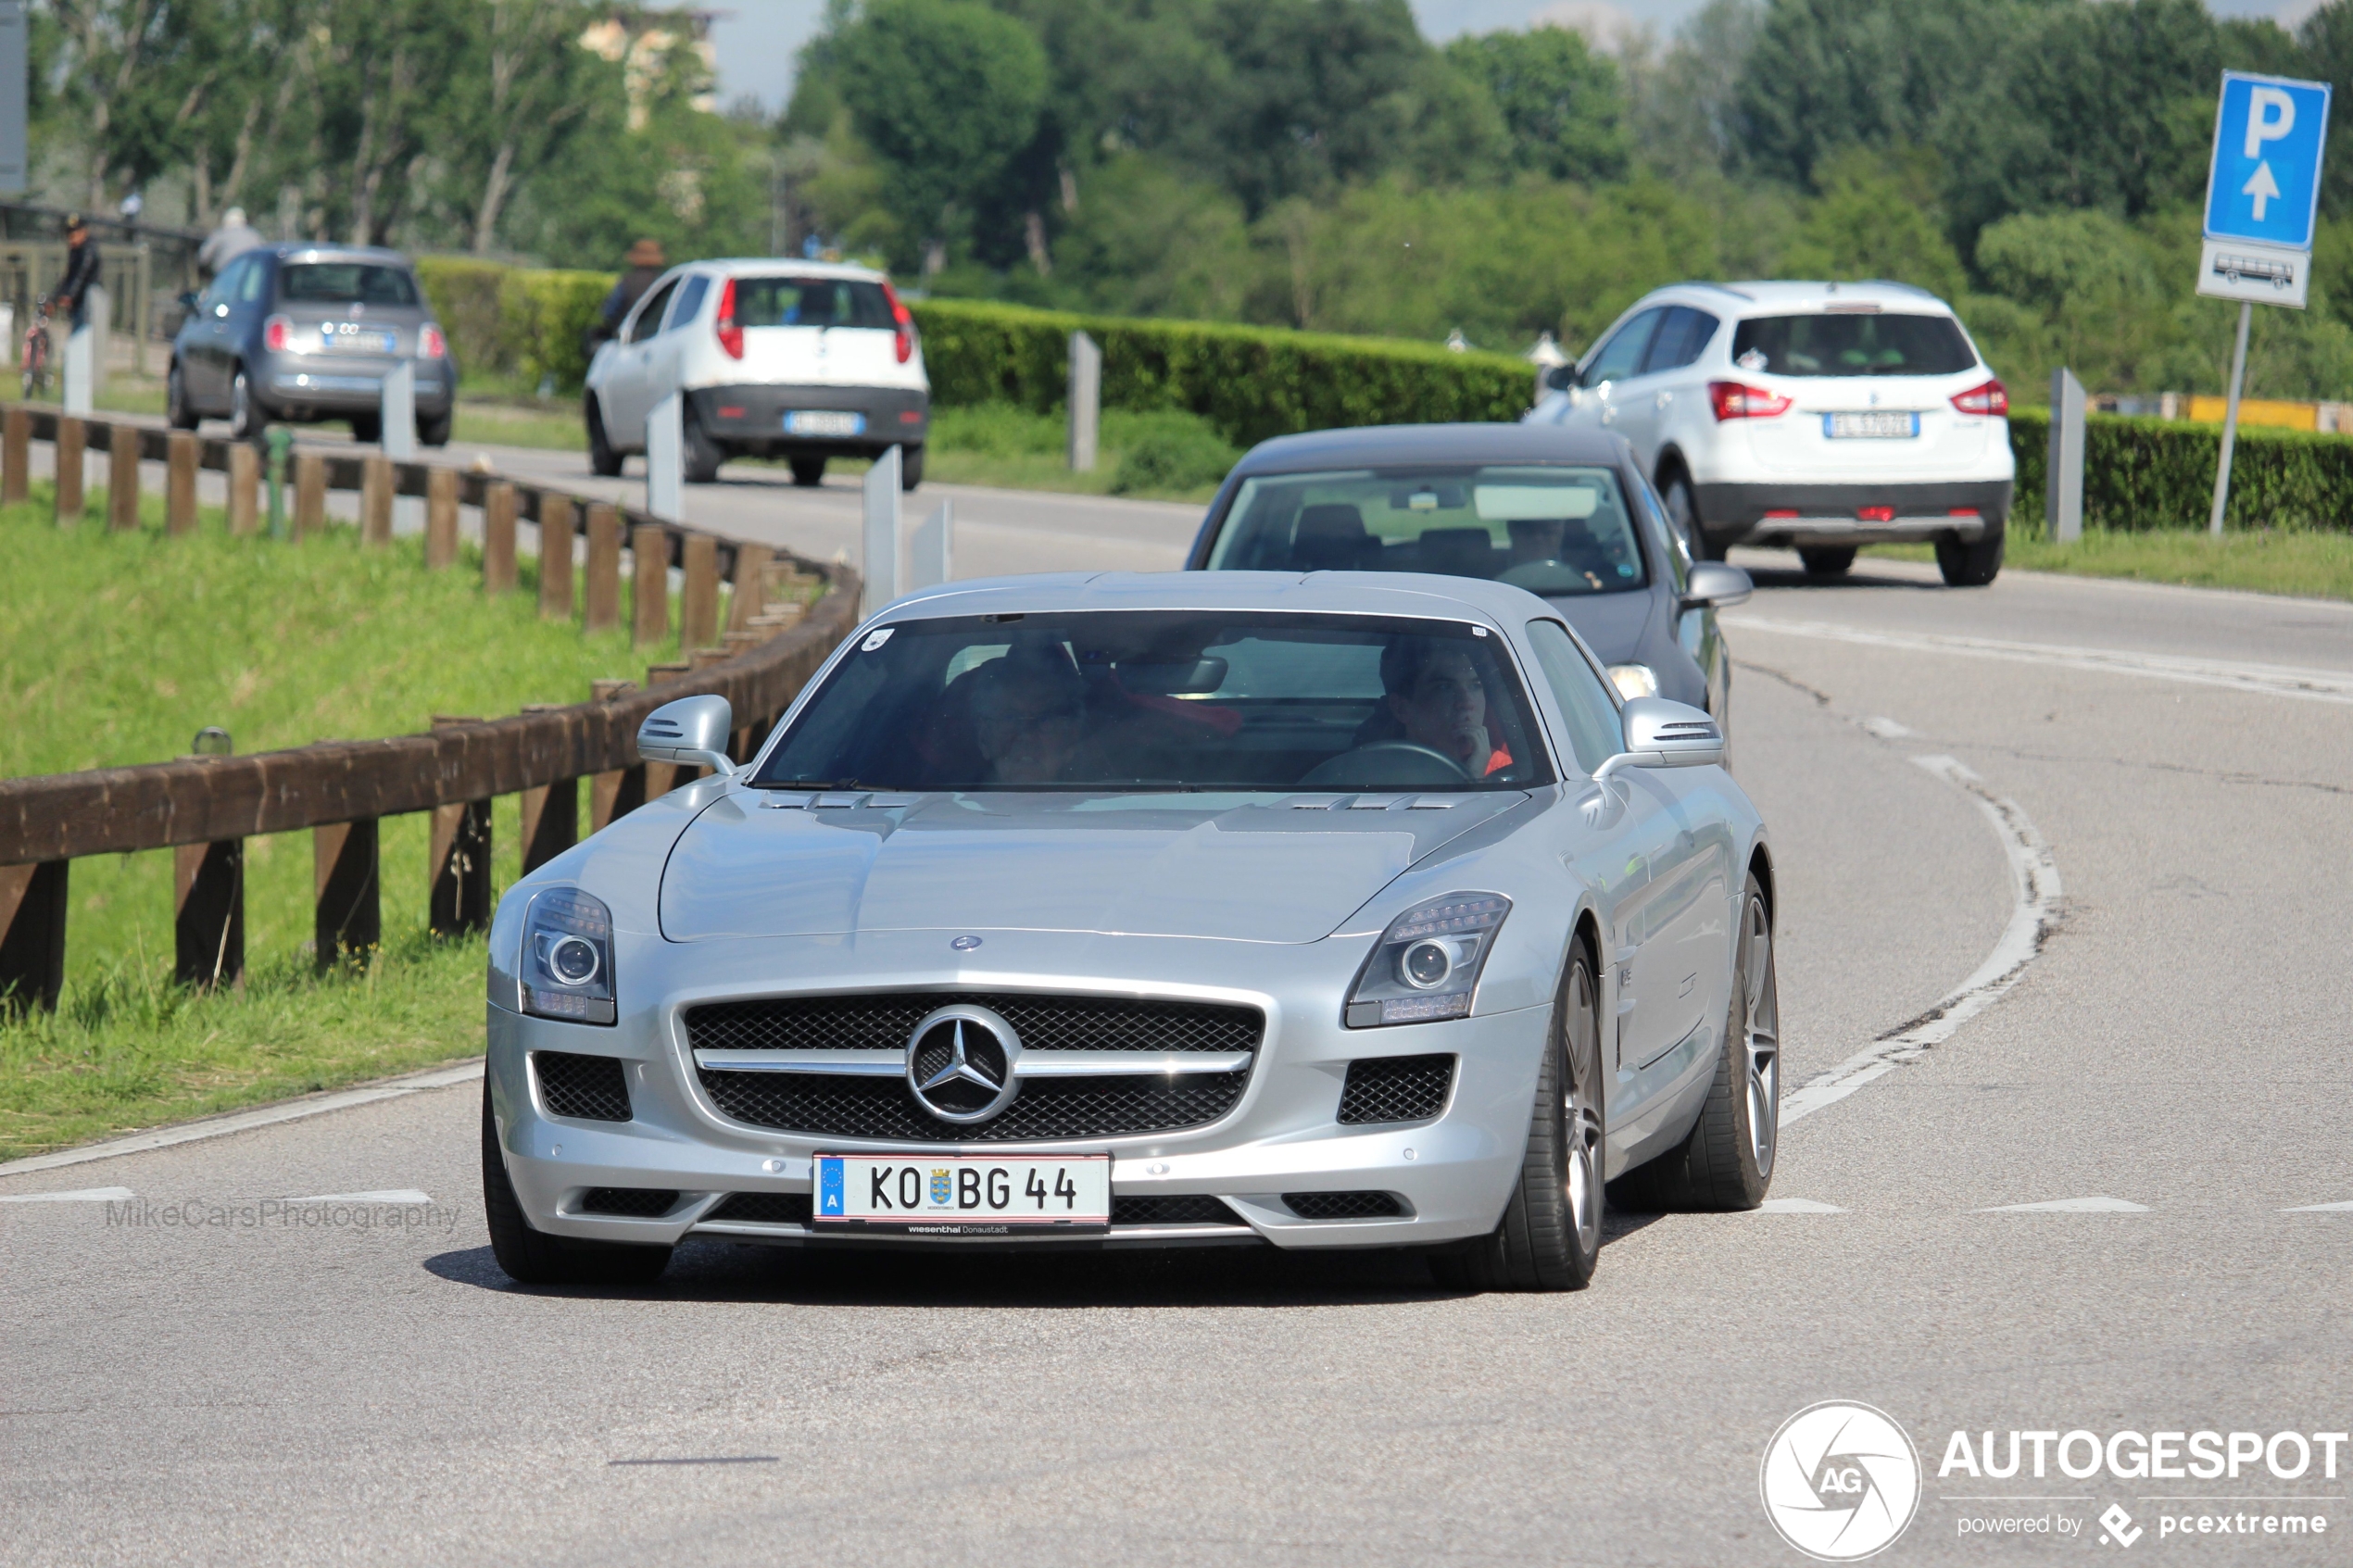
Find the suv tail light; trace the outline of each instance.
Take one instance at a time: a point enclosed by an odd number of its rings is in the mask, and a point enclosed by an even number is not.
[[[288,349],[291,333],[291,321],[284,315],[271,315],[264,323],[264,346],[270,352],[284,352]]]
[[[440,329],[436,325],[427,324],[421,330],[419,341],[419,353],[422,358],[438,359],[446,357],[447,351],[446,339]]]
[[[1949,401],[1961,413],[1984,416],[2006,416],[2009,408],[2006,388],[1998,379],[1994,379],[1955,395]]]
[[[1891,506],[1881,505],[1859,508],[1856,513],[1857,520],[1865,522],[1882,523],[1893,522],[1895,509]]]
[[[890,283],[886,279],[882,287],[895,322],[895,351],[897,362],[904,365],[911,359],[915,345],[915,335],[912,314],[899,298]]]
[[[1739,419],[1775,417],[1786,411],[1793,406],[1793,398],[1762,389],[1733,382],[1713,382],[1707,386],[1710,404],[1715,419],[1720,422]]]
[[[714,321],[716,336],[720,346],[730,358],[740,360],[744,357],[745,347],[744,331],[736,320],[736,281],[730,277],[723,283]]]

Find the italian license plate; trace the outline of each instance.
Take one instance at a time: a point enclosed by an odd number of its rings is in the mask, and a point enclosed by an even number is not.
[[[1110,1155],[1045,1157],[884,1156],[818,1154],[814,1159],[813,1220],[818,1229],[946,1236],[976,1236],[1100,1232],[1108,1228],[1111,1208]]]
[[[1823,416],[1825,436],[1831,439],[1901,439],[1917,437],[1919,429],[1917,412],[1858,412],[1831,413]]]
[[[862,435],[865,429],[865,417],[861,413],[839,411],[790,411],[784,416],[785,433],[796,435],[843,437]]]
[[[323,330],[326,345],[331,350],[386,354],[394,352],[396,341],[394,332],[332,326]]]

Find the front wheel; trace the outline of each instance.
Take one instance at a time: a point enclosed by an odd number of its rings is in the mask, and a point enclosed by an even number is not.
[[[592,393],[585,399],[584,409],[589,458],[593,474],[610,479],[623,473],[623,458],[610,445],[598,401]]]
[[[577,1241],[534,1231],[523,1214],[504,1164],[486,1078],[482,1112],[481,1138],[485,1216],[495,1258],[503,1271],[522,1285],[630,1286],[649,1283],[666,1268],[673,1249],[668,1247]]]
[[[1994,532],[1972,543],[1953,539],[1939,539],[1935,545],[1936,559],[1945,585],[1957,587],[1980,587],[1989,585],[1997,576],[2004,558],[2005,532]]]
[[[1522,1167],[1498,1228],[1488,1236],[1431,1257],[1432,1273],[1443,1287],[1466,1290],[1558,1291],[1582,1289],[1592,1282],[1598,1261],[1604,1196],[1603,1178],[1605,1126],[1597,988],[1592,957],[1580,938],[1558,991],[1538,1079],[1529,1135]]]

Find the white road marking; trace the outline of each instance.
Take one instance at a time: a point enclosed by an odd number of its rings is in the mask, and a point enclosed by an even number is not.
[[[384,1205],[425,1205],[433,1202],[429,1195],[416,1188],[363,1191],[283,1198],[280,1201],[290,1205],[336,1203]]]
[[[1814,1200],[1795,1198],[1772,1198],[1764,1201],[1756,1211],[1767,1213],[1799,1214],[1836,1214],[1848,1212],[1843,1208]]]
[[[1868,717],[1858,721],[1865,731],[1882,740],[1894,740],[1908,737],[1916,734],[1912,729],[1893,719],[1882,717]]]
[[[2163,680],[2259,694],[2353,705],[2353,673],[2062,645],[2048,645],[1931,633],[1896,633],[1826,622],[1743,616],[1726,620],[1736,629],[1919,652],[1939,653]]]
[[[2341,1201],[2279,1210],[2280,1212],[2353,1213],[2353,1201]]]
[[[1976,1211],[1984,1213],[2139,1213],[2151,1211],[2146,1206],[2106,1196],[2091,1196],[2080,1198],[1991,1208]]]
[[[1965,1023],[1998,1001],[2022,978],[2056,922],[2062,888],[2055,859],[2036,828],[2017,803],[1994,794],[1982,778],[1949,755],[1913,758],[1912,761],[1973,797],[2000,838],[2013,875],[2013,913],[1989,956],[1958,987],[1924,1014],[1875,1041],[1869,1047],[1806,1082],[1781,1100],[1780,1123],[1784,1127],[1831,1104],[1949,1039]]]
[[[478,1060],[454,1068],[436,1069],[393,1079],[369,1087],[314,1097],[249,1111],[222,1116],[67,1150],[0,1163],[0,1178],[139,1153],[300,1119],[430,1089],[451,1086],[481,1078],[484,1065]]]
[[[134,1199],[135,1194],[130,1189],[119,1186],[19,1195],[0,1196],[0,1203],[81,1202],[119,1202]]]

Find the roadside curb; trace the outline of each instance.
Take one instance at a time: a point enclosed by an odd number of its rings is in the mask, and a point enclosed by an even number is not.
[[[315,1095],[251,1110],[232,1112],[69,1149],[0,1163],[0,1179],[140,1153],[277,1124],[432,1089],[450,1087],[480,1079],[484,1062],[478,1058],[454,1067],[436,1068],[388,1079],[357,1088]]]

